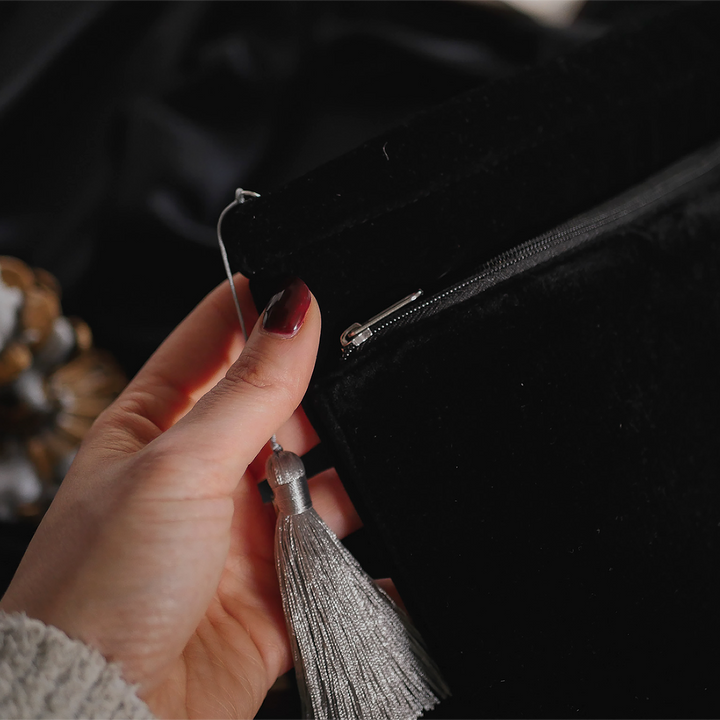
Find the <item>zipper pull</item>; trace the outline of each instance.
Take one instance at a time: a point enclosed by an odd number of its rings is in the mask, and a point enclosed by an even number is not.
[[[343,351],[347,351],[352,347],[357,347],[363,343],[372,336],[373,332],[371,328],[378,323],[396,312],[408,304],[416,300],[423,295],[423,290],[418,290],[402,299],[364,323],[355,323],[348,327],[340,336],[340,343]]]

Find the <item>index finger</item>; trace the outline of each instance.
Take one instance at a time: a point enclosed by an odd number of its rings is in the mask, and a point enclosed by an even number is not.
[[[193,407],[196,401],[220,380],[240,354],[244,344],[229,282],[225,281],[206,296],[166,339],[149,359],[113,404],[96,422],[96,428],[103,430],[115,427],[124,433],[123,447],[126,451],[139,450],[173,425]],[[257,316],[249,291],[249,281],[238,273],[233,279],[246,323],[251,328]]]

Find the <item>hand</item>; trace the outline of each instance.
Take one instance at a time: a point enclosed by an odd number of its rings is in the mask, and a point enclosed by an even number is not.
[[[257,323],[244,349],[228,282],[212,292],[160,347],[115,403],[97,419],[31,544],[0,606],[7,612],[23,611],[99,649],[107,659],[121,663],[125,679],[140,686],[139,693],[158,717],[253,717],[274,680],[292,665],[273,561],[274,510],[262,504],[256,484],[263,476],[267,440],[275,431],[286,448],[302,454],[318,441],[298,407],[313,369],[320,331],[320,313],[316,302],[302,284],[295,284],[270,313],[271,319],[299,313],[303,298],[311,300],[303,324],[292,339],[269,331]],[[333,471],[327,471],[310,482],[314,506],[340,537],[361,524]],[[238,276],[236,284],[246,318],[255,318],[246,281]]]

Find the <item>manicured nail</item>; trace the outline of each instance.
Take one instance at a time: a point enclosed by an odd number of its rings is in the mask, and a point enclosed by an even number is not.
[[[295,278],[288,282],[284,289],[273,296],[269,302],[263,318],[263,329],[267,332],[273,333],[286,338],[294,337],[300,329],[304,321],[311,302],[311,295],[309,289],[302,280]]]

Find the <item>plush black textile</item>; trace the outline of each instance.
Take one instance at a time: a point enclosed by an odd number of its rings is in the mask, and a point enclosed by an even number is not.
[[[342,362],[338,334],[354,321],[362,321],[419,286],[432,291],[474,270],[482,261],[616,194],[718,136],[720,113],[711,91],[720,68],[720,6],[706,3],[661,8],[572,53],[487,85],[435,109],[231,215],[225,230],[262,306],[280,274],[299,274],[307,281],[325,310],[321,360],[305,404],[384,562],[456,692],[432,714],[437,717],[641,717],[714,716],[720,706],[717,659],[720,529],[719,360],[715,339],[720,328],[720,189],[715,181],[693,197],[491,290],[479,301],[465,303],[377,338]]]
[[[342,157],[266,196],[255,207],[250,203],[228,215],[225,224],[227,237],[236,237],[234,262],[252,278],[261,307],[274,291],[276,275],[297,275],[306,280],[324,308],[325,340],[321,357],[336,355],[336,339],[351,322],[361,322],[418,287],[427,289],[536,234],[602,201],[715,137],[720,120],[720,107],[709,90],[720,71],[720,46],[714,37],[720,21],[720,6],[712,2],[686,6],[668,3],[657,14],[641,19],[573,52],[537,64],[524,72],[488,84],[430,110]]]
[[[720,423],[716,410],[720,396],[720,354],[713,339],[720,330],[720,191],[615,234],[601,243],[493,289],[479,302],[469,302],[372,342],[353,356],[336,375],[318,382],[310,402],[337,454],[337,466],[392,568],[399,589],[454,686],[456,697],[438,710],[438,717],[711,716],[718,706],[717,661],[720,529]]]

